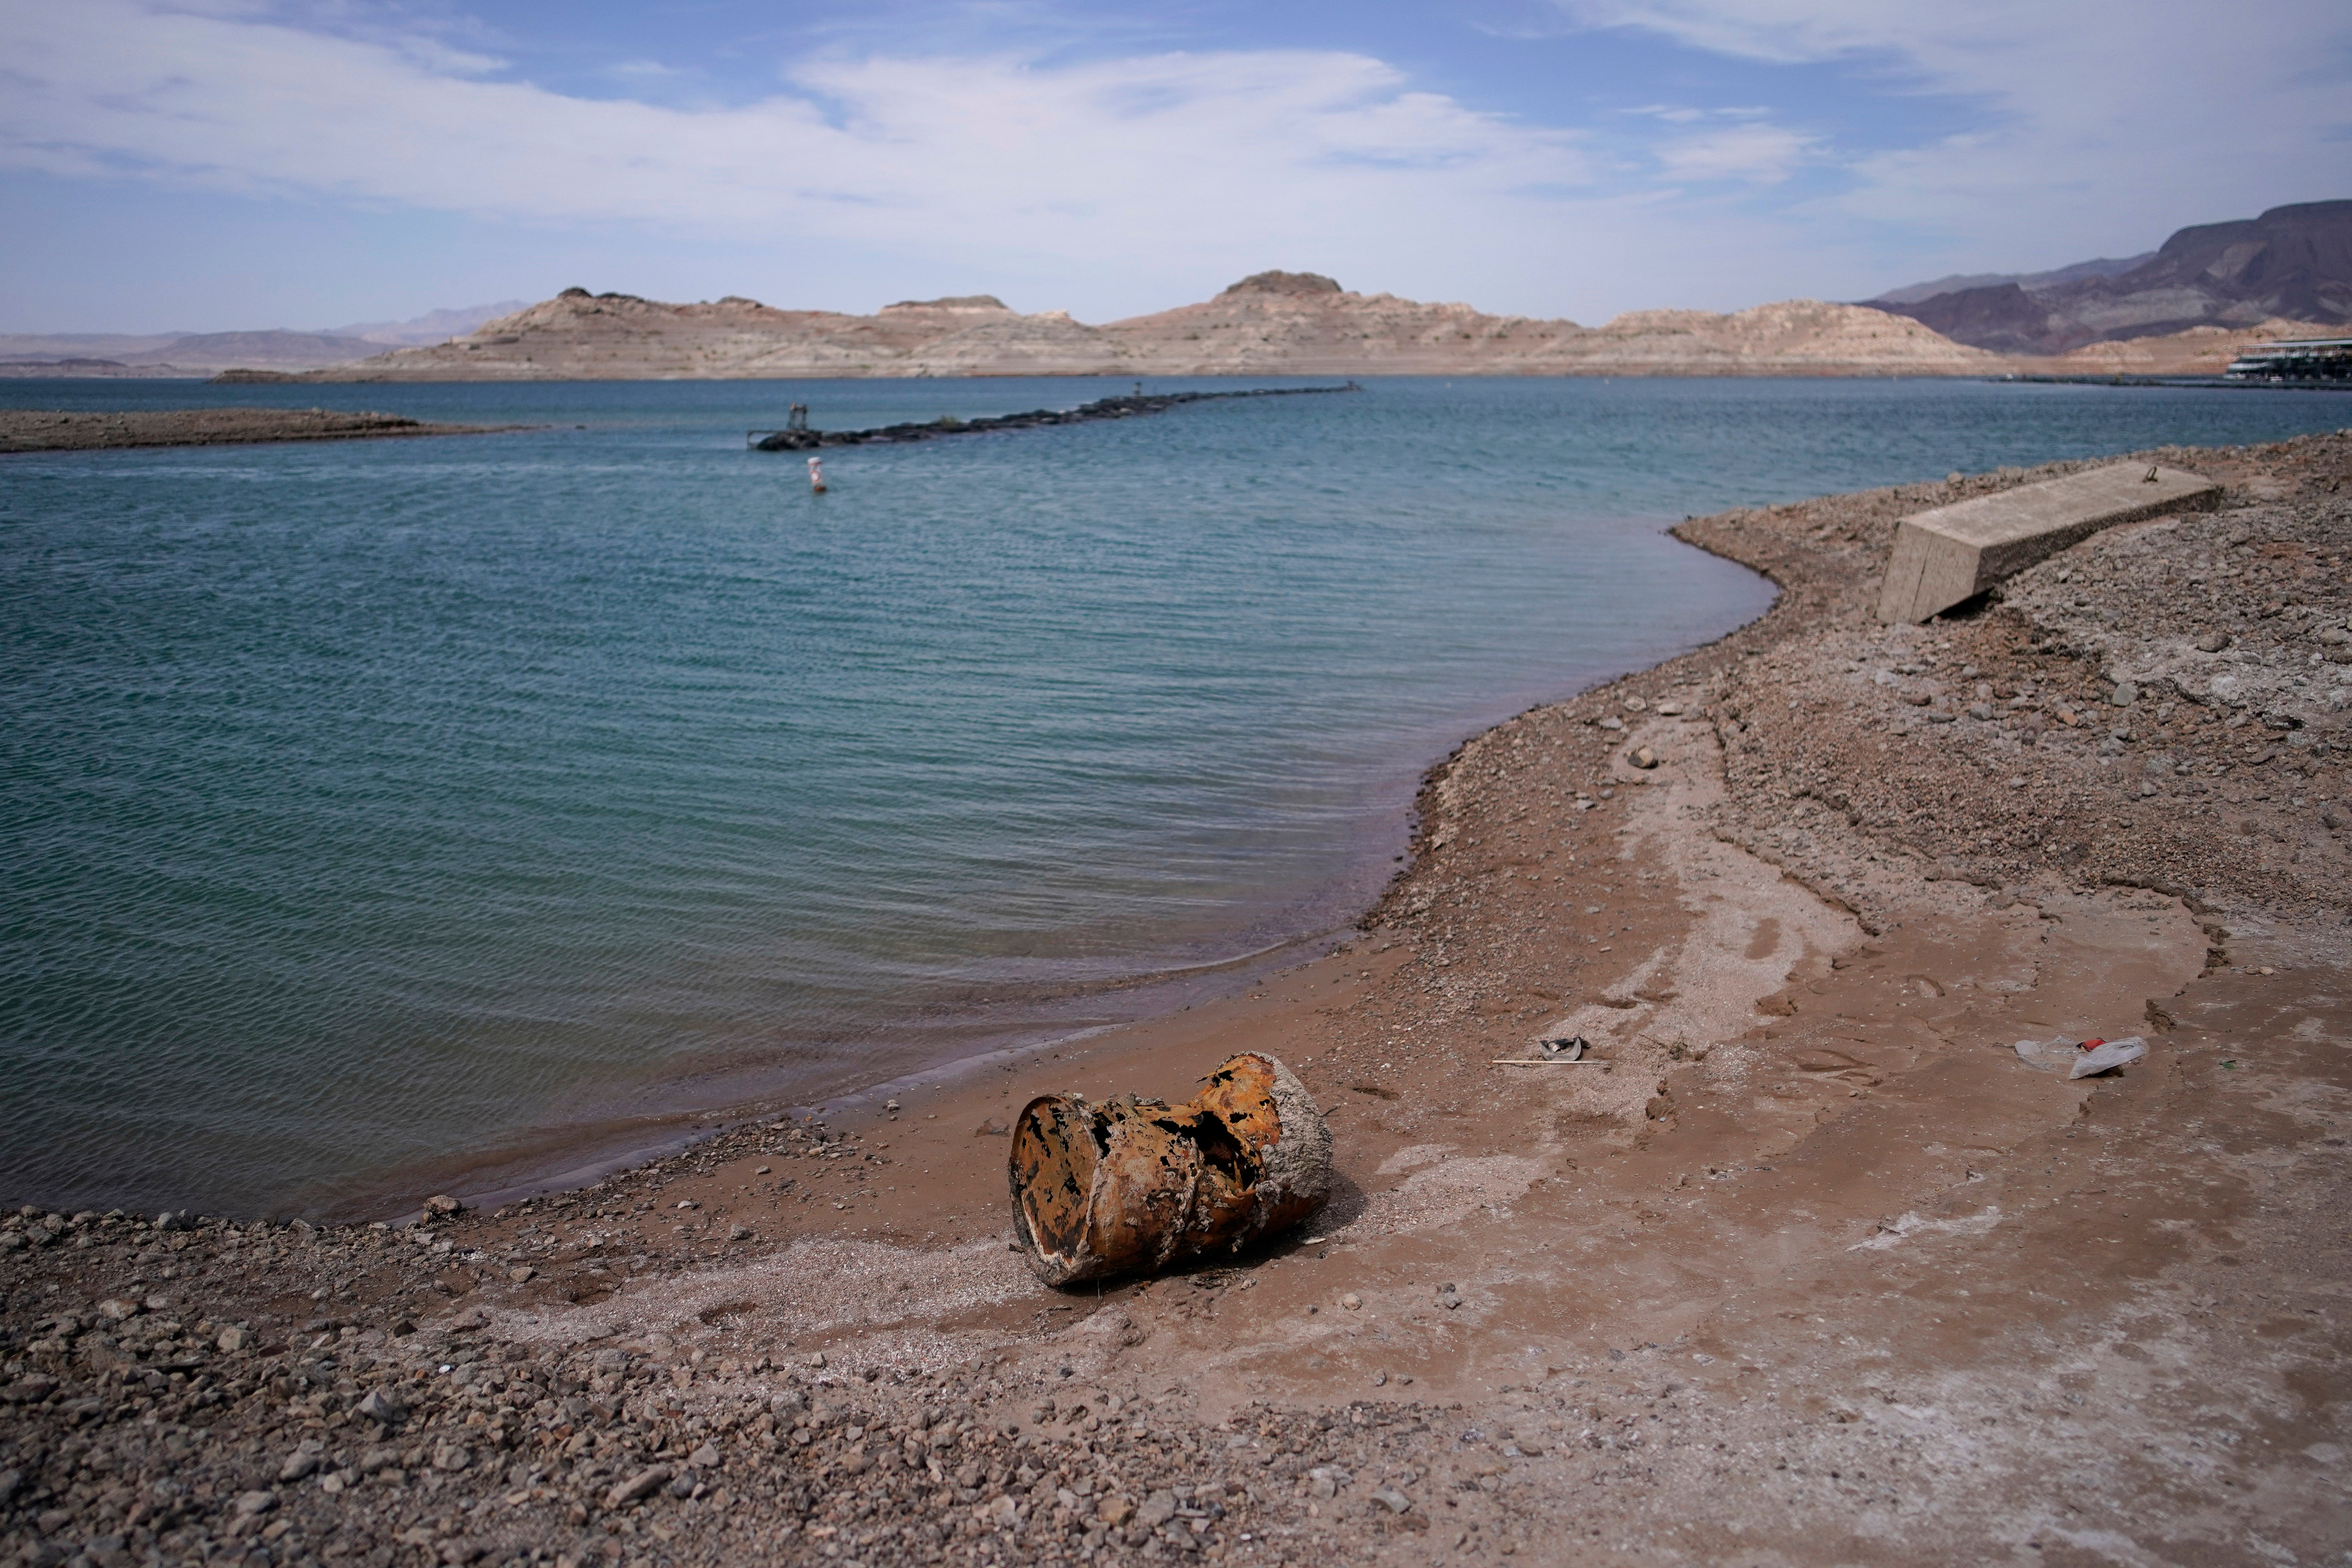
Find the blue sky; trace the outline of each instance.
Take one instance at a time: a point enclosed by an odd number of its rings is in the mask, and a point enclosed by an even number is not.
[[[1947,271],[2030,270],[2151,247],[2174,227],[2352,193],[2352,7],[2299,0],[1526,0],[1123,5],[892,0],[864,5],[308,0],[0,0],[0,331],[321,326],[583,286],[679,300],[743,293],[782,306],[866,310],[897,299],[977,291],[1098,321],[1191,301],[1263,267],[1319,269],[1351,288],[1592,322],[1633,308],[1732,309],[1796,295],[1846,300]]]

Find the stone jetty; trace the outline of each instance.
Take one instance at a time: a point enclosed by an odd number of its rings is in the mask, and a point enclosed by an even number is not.
[[[751,447],[763,451],[805,450],[826,447],[922,441],[950,436],[1077,424],[1156,414],[1184,405],[1201,402],[1361,391],[1360,385],[1352,381],[1343,385],[1120,395],[1098,399],[1067,410],[1039,410],[969,419],[944,416],[929,422],[900,424],[862,430],[840,431],[795,428],[748,432]]]

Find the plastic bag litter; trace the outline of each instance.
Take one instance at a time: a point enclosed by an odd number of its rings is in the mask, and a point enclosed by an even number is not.
[[[2085,1044],[2090,1047],[2079,1051],[2079,1058],[2067,1074],[2070,1079],[2096,1075],[2141,1058],[2147,1055],[2147,1047],[2142,1037],[2131,1037],[2121,1039]]]
[[[2098,1040],[2077,1043],[2060,1037],[2045,1041],[2021,1040],[2014,1043],[2014,1051],[2027,1065],[2048,1070],[2064,1070],[2070,1079],[2094,1076],[2144,1058],[2147,1050],[2143,1037],[2136,1036],[2111,1041]]]
[[[2028,1066],[2043,1069],[2058,1069],[2069,1068],[2080,1054],[2073,1042],[2060,1037],[2047,1041],[2021,1040],[2015,1042],[2013,1047],[2018,1057]]]

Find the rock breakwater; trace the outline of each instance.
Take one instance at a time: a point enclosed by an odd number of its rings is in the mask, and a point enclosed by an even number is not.
[[[768,451],[814,449],[818,447],[922,441],[951,436],[1063,426],[1151,415],[1198,402],[1360,391],[1352,382],[1349,385],[1121,395],[1095,400],[1068,410],[1039,410],[970,419],[950,417],[850,431],[794,428],[751,433],[754,448]]]

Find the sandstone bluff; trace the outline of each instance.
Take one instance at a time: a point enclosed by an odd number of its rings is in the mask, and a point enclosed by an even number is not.
[[[1320,274],[1267,271],[1242,279],[1205,302],[1096,326],[1056,310],[1023,315],[986,294],[892,304],[869,316],[777,309],[740,297],[682,305],[574,289],[442,344],[396,351],[310,376],[331,381],[788,378],[863,376],[1265,374],[1984,374],[2008,368],[1996,355],[1953,342],[1916,321],[1870,308],[1798,300],[1724,315],[1695,310],[1642,310],[1591,329],[1568,321],[1489,315],[1469,307],[1349,292]]]

